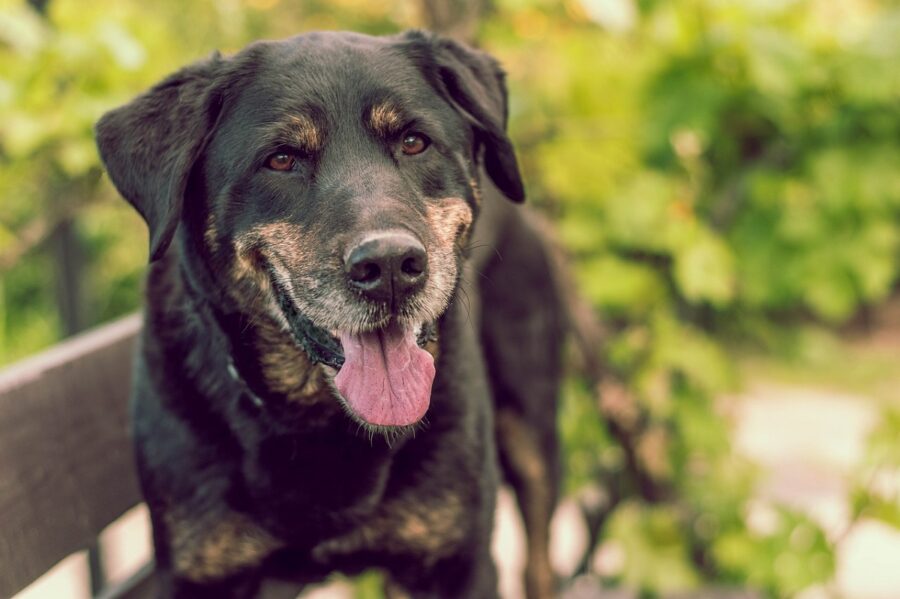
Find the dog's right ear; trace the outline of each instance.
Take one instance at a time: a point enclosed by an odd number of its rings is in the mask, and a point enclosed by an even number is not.
[[[489,55],[446,37],[417,30],[410,30],[400,34],[399,39],[405,44],[407,54],[417,64],[436,91],[467,120],[476,132],[476,141],[479,148],[484,147],[483,161],[486,172],[504,195],[515,202],[524,202],[525,192],[513,145],[506,131],[507,117],[507,95],[504,72],[497,61]]]
[[[493,57],[446,37],[432,36],[431,41],[439,78],[449,101],[466,117],[478,132],[477,137],[484,148],[483,160],[486,172],[504,195],[514,202],[524,202],[525,192],[513,145],[506,131],[508,115],[508,102],[504,71]]]
[[[101,157],[111,179],[123,197],[131,203],[147,222],[150,239],[150,261],[160,258],[170,244],[180,220],[184,195],[191,170],[207,141],[221,109],[221,99],[217,86],[225,61],[216,53],[212,57],[181,69],[129,103],[105,114],[95,126],[96,138]]]

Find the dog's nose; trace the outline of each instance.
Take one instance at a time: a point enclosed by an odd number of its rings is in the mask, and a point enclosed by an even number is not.
[[[346,254],[345,270],[352,285],[364,292],[371,299],[393,303],[404,299],[422,287],[427,275],[427,255],[423,246],[418,240],[409,234],[392,232],[363,240]]]

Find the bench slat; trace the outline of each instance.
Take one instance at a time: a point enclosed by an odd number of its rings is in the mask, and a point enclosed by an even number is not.
[[[0,371],[0,596],[12,596],[68,555],[88,546],[104,527],[140,501],[128,432],[127,416],[132,361],[141,320],[137,314],[64,342],[43,353]]]
[[[156,590],[153,577],[154,569],[154,565],[152,561],[146,564],[127,580],[113,588],[108,589],[95,598],[97,599],[153,599],[156,595]]]

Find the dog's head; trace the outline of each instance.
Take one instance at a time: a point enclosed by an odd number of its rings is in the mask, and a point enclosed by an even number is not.
[[[200,259],[227,298],[249,314],[262,313],[282,324],[314,358],[340,368],[334,382],[354,416],[369,424],[389,426],[416,423],[427,409],[434,369],[432,357],[420,348],[430,327],[445,310],[457,287],[467,236],[479,207],[478,174],[481,165],[504,195],[521,202],[523,189],[512,146],[505,132],[506,96],[502,71],[491,57],[447,39],[419,32],[381,38],[346,33],[313,33],[278,42],[257,42],[230,58],[217,56],[184,68],[130,103],[105,115],[97,125],[98,145],[112,181],[149,224],[151,261],[162,257],[179,229],[184,251]]]

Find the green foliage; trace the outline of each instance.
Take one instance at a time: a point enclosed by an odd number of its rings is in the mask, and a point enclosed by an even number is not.
[[[700,578],[689,558],[689,549],[679,523],[679,514],[670,506],[648,506],[628,502],[617,509],[608,527],[608,537],[611,542],[618,543],[628,557],[621,574],[621,582],[633,588],[641,588],[648,592],[657,593],[668,591],[685,591],[694,589],[698,586]]]
[[[863,467],[857,471],[851,496],[851,520],[856,521],[863,517],[875,519],[900,530],[900,487],[888,481],[900,468],[900,408],[890,405],[883,410],[879,423],[871,433],[867,441],[867,454]]]
[[[713,541],[713,554],[726,579],[735,583],[746,584],[767,590],[775,596],[781,597],[794,595],[810,585],[824,581],[834,570],[834,559],[831,548],[823,532],[804,517],[780,508],[774,512],[773,530],[762,533],[751,533],[726,531]]]
[[[560,433],[566,440],[566,494],[572,494],[596,481],[600,473],[613,472],[623,467],[623,458],[622,451],[603,429],[598,429],[596,421],[596,410],[590,390],[578,380],[567,380],[563,389],[563,400],[558,420]]]
[[[726,421],[712,399],[735,384],[733,364],[723,347],[747,338],[780,345],[787,316],[833,325],[886,298],[897,285],[900,205],[900,7],[894,2],[692,0],[635,2],[636,20],[614,20],[593,1],[500,0],[481,26],[480,39],[507,67],[511,92],[511,124],[532,201],[555,219],[580,288],[611,326],[603,352],[632,395],[641,415],[637,457],[664,492],[647,495],[634,483],[617,489],[624,494],[606,526],[604,538],[624,550],[624,563],[613,579],[651,593],[693,588],[705,580],[754,586],[780,598],[830,578],[834,568],[832,549],[812,521],[777,506],[768,506],[770,525],[761,530],[749,525],[755,468],[732,453]],[[0,283],[0,363],[9,362],[59,340],[65,328],[56,305],[57,265],[52,243],[28,243],[73,218],[82,262],[83,324],[98,323],[137,308],[146,254],[144,223],[103,180],[90,129],[102,111],[123,102],[179,66],[219,48],[229,52],[258,37],[285,37],[299,30],[345,28],[384,34],[416,23],[409,3],[354,0],[288,2],[273,0],[174,2],[51,0],[48,15],[37,15],[24,1],[0,0]],[[597,418],[594,392],[574,377],[566,383],[560,423],[565,440],[569,493],[598,480],[616,481],[627,468],[625,447]],[[852,494],[854,513],[898,524],[897,501],[874,483],[879,467],[897,467],[898,416],[890,411],[872,438],[871,455]],[[359,586],[359,596],[378,596],[378,577],[370,574]]]
[[[647,417],[640,453],[646,467],[672,489],[671,496],[643,503],[627,502],[616,510],[605,532],[625,549],[625,562],[617,579],[652,592],[690,586],[698,575],[756,587],[782,598],[830,577],[835,566],[832,551],[821,530],[804,516],[776,507],[778,526],[761,534],[748,526],[747,499],[753,489],[754,469],[730,452],[727,422],[717,412],[711,398],[733,385],[731,362],[721,347],[737,333],[765,343],[783,343],[786,316],[841,324],[864,307],[884,300],[897,283],[900,203],[900,114],[895,110],[900,93],[900,12],[896,5],[856,4],[838,9],[824,1],[785,3],[691,0],[679,2],[641,2],[638,22],[625,34],[601,33],[578,3],[565,2],[564,11],[539,2],[501,4],[501,13],[484,26],[484,41],[509,67],[514,99],[511,128],[522,151],[532,198],[557,217],[561,237],[575,260],[577,283],[613,326],[606,353]],[[590,429],[590,393],[570,387],[563,417],[572,487],[625,466],[621,451],[605,432]],[[855,503],[870,516],[894,521],[893,497],[875,496],[862,484]]]

